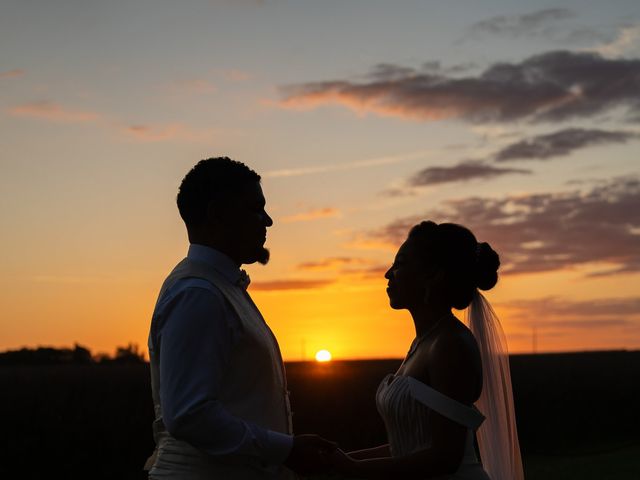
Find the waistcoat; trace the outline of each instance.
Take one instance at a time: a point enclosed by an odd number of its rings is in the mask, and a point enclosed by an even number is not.
[[[292,434],[291,414],[283,362],[277,341],[257,308],[245,290],[233,284],[208,264],[185,258],[174,269],[163,283],[158,299],[162,298],[166,291],[182,279],[199,278],[208,281],[218,289],[236,313],[240,321],[242,332],[232,349],[228,365],[221,384],[219,402],[232,415],[270,430]],[[156,450],[147,463],[147,467],[153,466],[150,472],[150,477],[183,478],[268,479],[280,479],[291,478],[291,472],[283,467],[263,464],[258,458],[247,456],[215,456],[206,454],[183,440],[174,438],[166,429],[163,422],[160,395],[159,354],[150,335],[149,344],[152,396],[154,404],[155,416],[153,427]],[[176,470],[186,470],[181,474],[172,475],[167,469],[173,470],[175,465]]]

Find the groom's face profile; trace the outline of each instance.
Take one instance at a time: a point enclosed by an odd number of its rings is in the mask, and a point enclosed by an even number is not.
[[[266,264],[269,258],[269,252],[265,247],[267,228],[273,225],[273,221],[265,209],[265,199],[260,184],[256,182],[250,182],[231,193],[225,206],[221,211],[220,222],[225,230],[232,249],[234,259],[243,264],[259,263]]]

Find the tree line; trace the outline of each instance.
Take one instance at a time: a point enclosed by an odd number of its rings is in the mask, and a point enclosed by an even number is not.
[[[89,349],[76,343],[73,348],[58,348],[50,347],[24,348],[0,352],[0,366],[29,365],[65,365],[114,364],[145,363],[144,353],[140,351],[138,345],[131,343],[126,346],[120,346],[116,348],[115,353],[111,355],[104,353],[93,354]]]

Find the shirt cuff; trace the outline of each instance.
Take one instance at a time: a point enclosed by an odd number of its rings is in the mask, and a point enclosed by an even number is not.
[[[264,449],[264,459],[271,464],[278,465],[283,464],[288,457],[293,447],[293,436],[291,435],[285,434],[270,430],[267,430],[267,442]]]

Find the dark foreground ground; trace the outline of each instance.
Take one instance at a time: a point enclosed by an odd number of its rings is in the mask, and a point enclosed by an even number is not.
[[[142,479],[146,477],[140,468],[153,448],[151,432],[152,408],[147,365],[116,365],[0,367],[0,412],[3,431],[0,437],[0,478],[39,478],[45,477]],[[640,352],[598,352],[594,353],[514,356],[511,360],[517,419],[527,479],[640,480]],[[375,409],[374,394],[380,379],[399,365],[399,360],[371,361],[334,362],[330,364],[290,363],[287,368],[294,412],[294,426],[298,433],[315,432],[337,441],[347,450],[384,443],[384,429]]]

